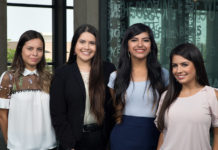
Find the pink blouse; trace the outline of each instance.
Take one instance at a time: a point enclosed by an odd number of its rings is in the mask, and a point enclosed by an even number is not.
[[[210,141],[210,135],[209,131],[212,124],[213,127],[218,127],[218,101],[213,87],[206,86],[195,94],[191,96],[187,97],[178,97],[165,114],[165,128],[163,132],[164,140],[160,150],[211,150]],[[166,94],[166,91],[162,94],[157,114],[157,118],[164,98]],[[155,122],[158,120],[156,119]]]

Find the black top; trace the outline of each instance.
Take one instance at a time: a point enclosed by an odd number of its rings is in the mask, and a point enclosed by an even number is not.
[[[83,125],[84,116],[85,108],[85,100],[86,96],[85,91],[85,86],[80,72],[77,63],[73,63],[71,64],[67,64],[56,70],[51,84],[50,97],[50,107],[52,123],[54,127],[58,141],[60,142],[61,146],[65,148],[65,149],[74,148],[77,141],[81,138]],[[109,79],[110,73],[114,71],[116,67],[112,64],[104,61],[103,66],[103,70],[106,90],[105,111],[105,119],[103,125],[103,134],[106,140],[108,139],[109,135],[114,123],[112,116],[113,112],[112,101],[107,84]]]

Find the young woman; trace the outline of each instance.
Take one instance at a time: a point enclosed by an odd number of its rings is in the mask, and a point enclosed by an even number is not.
[[[115,70],[114,65],[107,63],[102,64],[101,57],[101,52],[99,48],[99,42],[97,30],[91,25],[86,24],[80,26],[75,32],[72,41],[70,56],[67,64],[56,70],[56,72],[51,87],[51,112],[52,120],[60,145],[60,149],[87,150],[104,150],[106,145],[106,132],[109,132],[109,128],[106,124],[108,115],[108,111],[109,89],[105,86],[108,81],[110,73]]]
[[[0,126],[2,130],[5,141],[7,141],[7,148],[13,150],[43,150],[52,149],[56,147],[56,141],[54,131],[51,123],[49,107],[49,94],[50,81],[51,75],[45,69],[45,44],[42,35],[38,32],[30,30],[22,34],[18,42],[15,54],[10,71],[7,71],[3,73],[0,79]]]
[[[129,27],[126,32],[123,39],[120,54],[119,62],[117,72],[113,72],[110,76],[110,80],[108,85],[111,89],[111,92],[113,96],[115,108],[116,125],[113,129],[111,135],[111,150],[152,150],[156,149],[159,133],[154,124],[154,119],[160,94],[164,91],[165,86],[167,85],[168,79],[168,70],[162,69],[157,59],[157,48],[152,31],[149,27],[141,23],[137,23]]]
[[[214,128],[214,141],[213,150],[218,150],[218,102],[217,98],[218,96],[218,92],[213,88],[209,86],[208,80],[204,65],[204,62],[201,54],[197,47],[192,44],[186,43],[187,44],[182,44],[173,49],[170,55],[170,81],[168,89],[161,97],[161,99],[157,114],[157,125],[161,133],[158,146],[158,150],[211,150],[210,141],[209,137],[210,137],[209,132],[211,125],[211,123]]]

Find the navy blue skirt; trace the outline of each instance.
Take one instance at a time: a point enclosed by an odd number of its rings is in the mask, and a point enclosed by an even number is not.
[[[124,114],[123,119],[121,124],[116,124],[112,131],[110,139],[111,146],[111,150],[156,150],[159,136],[159,132],[156,127],[154,123],[154,118],[141,117],[129,116],[125,116]]]

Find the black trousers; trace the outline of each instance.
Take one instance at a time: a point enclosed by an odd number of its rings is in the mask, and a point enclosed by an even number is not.
[[[50,149],[47,150],[58,150],[57,146],[56,148]],[[8,148],[7,150],[9,150]]]
[[[104,138],[102,135],[102,130],[97,130],[99,131],[89,132],[83,132],[82,137],[77,143],[76,141],[76,145],[75,150],[105,150],[106,144],[105,145],[106,141],[105,143]]]
[[[102,134],[102,130],[97,130],[99,131],[89,132],[83,132],[82,135],[81,139],[78,141],[76,141],[75,150],[105,150],[106,148],[106,143],[104,139],[105,139]],[[65,149],[64,149],[60,144],[58,150],[67,150]]]

